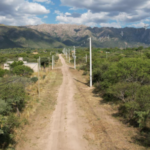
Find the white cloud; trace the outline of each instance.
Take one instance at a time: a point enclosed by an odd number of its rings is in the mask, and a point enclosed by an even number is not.
[[[12,16],[8,17],[10,16],[4,17],[6,16],[0,16],[0,22],[4,24],[11,25],[15,25],[13,26],[18,25],[33,25],[42,24],[43,23],[40,18],[39,18],[35,16],[30,17],[27,15],[26,17],[26,15],[22,17],[18,17],[17,19],[15,18],[10,17]]]
[[[50,13],[50,10],[48,10],[43,6],[37,3],[32,3],[26,2],[24,3],[19,6],[17,11],[22,12],[28,14],[34,14],[38,15],[42,14],[46,14]]]
[[[11,25],[32,25],[39,24],[43,23],[41,19],[37,17],[37,15],[46,14],[50,13],[50,10],[46,9],[43,5],[36,3],[30,2],[26,0],[0,0],[0,22],[4,24]]]
[[[110,22],[110,20],[112,21],[116,21],[121,25],[133,24],[137,24],[139,22],[149,20],[150,16],[149,14],[150,12],[150,0],[127,0],[88,0],[90,1],[84,0],[61,0],[62,5],[70,7],[70,10],[84,9],[87,10],[87,14],[90,19],[90,17],[91,16],[88,12],[90,11],[92,15],[93,16],[99,14],[103,14],[104,21],[100,22],[102,23],[106,23],[103,25],[107,25],[106,22]],[[66,21],[68,16],[64,16],[64,20]],[[62,19],[62,15],[61,17],[57,17],[57,20]],[[83,19],[83,18],[82,14],[78,19]],[[96,20],[94,22],[97,26],[97,22]],[[90,21],[89,19],[89,24],[94,21]],[[110,24],[117,26],[117,24]],[[107,19],[107,21],[106,21],[105,16]],[[93,19],[91,19],[91,20],[95,20]],[[70,19],[69,17],[68,20]],[[106,14],[107,12],[107,16]]]
[[[58,15],[62,15],[64,14],[59,11],[59,10],[55,10],[54,13]]]
[[[71,14],[72,13],[66,12],[65,15],[70,16]]]
[[[107,13],[103,12],[99,13],[93,13],[90,11],[86,12],[88,13],[78,14],[80,15],[72,14],[68,13],[68,12],[64,14],[58,11],[54,13],[58,14],[58,16],[56,18],[57,22],[58,20],[59,22],[65,24],[63,23],[68,24],[66,23],[73,24],[84,24],[88,26],[95,26],[100,22],[105,22],[107,19]]]
[[[121,28],[121,25],[115,22],[111,22],[113,23],[100,23],[100,26],[103,27],[108,27]]]
[[[144,23],[144,22],[140,22],[136,24],[132,24],[132,27],[139,28],[144,28],[145,24],[147,26],[149,25]],[[131,28],[131,25],[130,26]]]
[[[48,16],[44,16],[45,19],[49,17]]]
[[[33,0],[33,2],[37,2],[50,4],[54,5],[54,3],[50,0]]]

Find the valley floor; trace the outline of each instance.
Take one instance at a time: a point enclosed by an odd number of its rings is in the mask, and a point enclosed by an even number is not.
[[[136,145],[133,137],[137,136],[136,130],[123,124],[117,119],[112,115],[115,114],[115,110],[108,104],[103,103],[103,100],[98,96],[92,93],[93,88],[89,88],[86,83],[86,79],[82,76],[82,72],[75,70],[71,67],[68,66],[63,57],[59,55],[62,65],[61,67],[54,70],[56,76],[53,80],[53,84],[51,82],[47,84],[42,93],[41,96],[43,98],[43,102],[37,111],[35,115],[31,120],[29,125],[25,127],[24,135],[17,145],[15,150],[144,150],[144,147],[137,144]],[[56,99],[56,105],[53,114],[50,110],[51,106],[50,105],[55,103],[50,103],[49,99]],[[50,95],[55,95],[53,97]]]

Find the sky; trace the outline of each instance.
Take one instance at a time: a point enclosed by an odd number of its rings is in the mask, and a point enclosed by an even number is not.
[[[150,0],[0,0],[0,24],[10,25],[17,26],[31,25],[48,24],[73,24],[84,25],[92,27],[114,27],[118,28],[129,27],[134,27],[138,28],[143,27],[150,24]]]

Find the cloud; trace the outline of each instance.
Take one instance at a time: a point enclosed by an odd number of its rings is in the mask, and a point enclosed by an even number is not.
[[[103,27],[108,27],[121,28],[121,25],[115,22],[111,22],[113,23],[100,23],[100,26]]]
[[[75,24],[84,24],[88,26],[95,26],[101,22],[106,22],[107,20],[107,14],[106,12],[98,13],[93,13],[90,11],[89,11],[86,13],[81,14],[77,13],[71,13],[73,14],[68,13],[68,12],[64,14],[65,13],[61,13],[60,11],[55,12],[59,15],[56,18],[56,20],[60,22],[61,23],[66,24],[64,23],[68,24],[66,23]]]
[[[44,6],[37,3],[29,2],[25,0],[1,0],[0,3],[0,22],[4,24],[11,25],[32,25],[39,24],[43,23],[41,19],[36,16],[38,15],[46,14],[50,13],[50,10],[46,9]]]
[[[132,27],[139,28],[145,28],[143,27],[148,26],[150,25],[143,23],[145,22],[140,22],[136,24],[132,24]],[[131,26],[130,25],[130,27],[131,27]]]
[[[43,6],[37,3],[33,3],[25,2],[26,5],[25,5],[22,3],[16,10],[25,14],[36,14],[34,15],[46,14],[50,13],[50,10],[48,10]]]
[[[55,10],[54,13],[60,15],[61,15],[61,12],[59,10]]]
[[[33,0],[33,2],[37,2],[50,4],[54,5],[54,3],[50,0]]]
[[[93,20],[91,17],[91,21],[87,22],[88,23],[94,22],[97,26],[98,21],[103,21],[100,23],[105,23],[104,25],[106,25],[106,18],[107,18],[107,22],[110,22],[110,20],[114,22],[116,21],[120,24],[126,24],[130,23],[137,24],[138,22],[145,21],[150,17],[149,15],[150,11],[150,0],[127,0],[88,0],[90,1],[84,0],[61,0],[62,5],[70,7],[70,11],[71,10],[77,11],[77,9],[82,9],[87,10],[87,13],[85,14],[89,15],[89,18],[92,16],[99,14],[102,15],[102,14],[104,15],[100,17],[104,19],[102,20],[97,17]],[[70,20],[70,16],[68,16],[64,16],[65,22],[67,19],[67,17],[68,17],[68,20]],[[78,19],[83,19],[83,18],[82,14]],[[63,17],[61,16],[62,17],[57,17],[57,21],[58,20]],[[110,25],[115,25],[114,23]],[[99,19],[97,20],[96,18],[97,18]]]
[[[68,6],[71,7],[80,9],[84,9],[91,10],[93,12],[98,12],[102,11],[107,12],[113,11],[122,12],[131,12],[131,10],[136,10],[138,8],[142,8],[143,6],[146,7],[147,3],[148,5],[149,0],[136,0],[136,3],[135,0],[110,0],[112,1],[108,0],[88,0],[90,1],[84,0],[61,0],[62,5]]]
[[[45,19],[49,17],[48,16],[44,16]]]

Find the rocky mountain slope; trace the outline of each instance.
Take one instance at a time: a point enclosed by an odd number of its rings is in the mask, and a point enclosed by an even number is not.
[[[150,29],[145,30],[144,28],[134,29],[136,28],[125,28],[121,29],[115,28],[101,28],[95,27],[93,28],[82,25],[57,24],[42,24],[42,25],[18,27],[0,25],[0,48],[26,47],[39,48],[59,47],[70,46],[88,47],[89,44],[88,37],[92,37],[92,43],[94,47],[117,47],[121,48],[137,46],[150,46]]]
[[[26,26],[29,28],[34,29],[41,32],[47,33],[51,36],[55,38],[66,45],[70,46],[74,45],[79,46],[87,46],[88,44],[88,37],[91,36],[93,40],[93,46],[98,47],[127,47],[143,45],[144,46],[148,46],[150,43],[150,29],[146,30],[143,28],[136,29],[134,28],[101,28],[95,27],[93,28],[82,25],[78,25],[60,24],[55,25],[53,24],[41,24],[43,25],[31,26]]]

